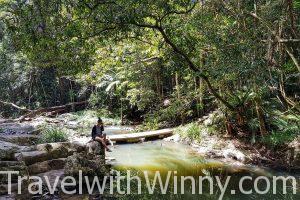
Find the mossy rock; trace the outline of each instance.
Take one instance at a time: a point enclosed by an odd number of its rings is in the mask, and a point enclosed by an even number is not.
[[[71,176],[77,178],[78,178],[79,172],[80,171],[82,171],[83,176],[94,177],[96,176],[100,178],[100,179],[106,175],[108,175],[109,169],[105,164],[105,159],[104,155],[98,155],[96,156],[92,154],[86,153],[82,152],[84,153],[75,153],[67,158],[64,171],[66,176]]]
[[[17,183],[18,179],[18,176],[28,176],[28,169],[24,162],[12,161],[0,161],[0,171],[15,171],[20,173],[18,174],[12,174],[12,183]],[[0,174],[0,184],[7,184],[8,179],[8,175],[6,174]]]

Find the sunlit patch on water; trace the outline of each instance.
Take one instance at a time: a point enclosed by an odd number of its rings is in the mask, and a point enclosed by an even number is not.
[[[254,178],[261,176],[265,176],[270,178],[274,175],[280,175],[280,173],[276,173],[270,170],[252,166],[237,165],[230,163],[225,163],[215,160],[209,160],[202,157],[198,154],[190,147],[185,145],[161,141],[153,141],[155,142],[150,142],[135,144],[130,144],[116,145],[112,153],[107,154],[117,160],[113,164],[113,168],[126,174],[126,170],[131,170],[136,172],[143,179],[143,173],[141,172],[147,171],[150,177],[153,177],[156,171],[159,171],[162,177],[166,178],[168,171],[176,172],[178,176],[190,176],[195,177],[196,184],[200,184],[197,181],[197,177],[202,176],[208,176],[212,177],[219,176],[223,183],[228,176],[232,177],[230,183],[223,199],[296,199],[297,196],[291,194],[287,195],[283,198],[282,194],[274,195],[270,193],[262,196],[256,194],[246,195],[238,193],[232,196],[230,192],[239,188],[239,181],[244,176],[250,176]],[[215,194],[210,195],[208,185],[203,186],[206,191],[207,192],[201,195],[197,194],[191,194],[191,185],[187,185],[187,189],[184,195],[172,195],[172,188],[168,196],[164,196],[158,193],[157,193],[152,196],[136,196],[134,195],[124,196],[120,199],[127,199],[143,197],[145,199],[214,199],[218,199],[220,192],[215,184],[214,187]],[[245,184],[245,188],[253,188],[253,184],[249,182]],[[262,184],[262,189],[266,186]]]
[[[110,157],[114,157],[116,161],[113,164],[114,168],[122,170],[131,169],[139,170],[156,171],[164,172],[171,171],[176,171],[182,175],[206,175],[210,171],[220,172],[225,171],[228,173],[236,173],[249,172],[266,175],[270,176],[271,175],[265,170],[249,166],[236,166],[228,164],[228,165],[216,160],[209,160],[205,159],[198,154],[189,146],[176,143],[161,141],[150,142],[137,144],[130,144],[118,145],[114,148],[112,153],[108,153]]]

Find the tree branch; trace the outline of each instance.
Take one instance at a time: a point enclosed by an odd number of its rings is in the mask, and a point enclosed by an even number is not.
[[[300,66],[296,58],[293,54],[291,50],[286,46],[286,48],[285,49],[288,54],[293,61],[299,72],[300,72]]]
[[[187,14],[191,12],[196,6],[197,2],[196,2],[192,5],[193,6],[185,11],[171,11],[164,14],[159,20],[161,22],[168,16],[174,14],[182,15],[183,14]]]
[[[31,112],[32,110],[22,107],[19,106],[13,103],[7,102],[0,100],[0,102],[1,104],[9,106],[17,109],[22,111]]]
[[[88,8],[88,9],[92,11],[96,9],[98,6],[106,4],[116,4],[116,2],[112,1],[101,0],[97,0],[95,4],[93,5],[92,5],[87,2],[83,0],[80,1]]]
[[[204,80],[208,87],[210,92],[230,110],[235,112],[235,108],[220,95],[218,93],[212,85],[208,77],[200,71],[200,69],[194,64],[186,53],[182,50],[174,43],[171,40],[167,35],[162,27],[158,25],[154,25],[144,24],[132,23],[135,25],[141,27],[154,29],[159,31],[162,36],[167,44],[170,45],[174,52],[183,57],[183,58],[187,63],[189,67],[192,71],[196,72],[198,76],[202,78]]]

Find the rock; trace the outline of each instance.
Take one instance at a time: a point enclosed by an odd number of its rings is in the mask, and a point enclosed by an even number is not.
[[[11,194],[13,195],[8,195],[8,186],[7,184],[4,184],[0,185],[0,195],[4,195],[5,196],[0,196],[0,200],[13,200],[17,199],[15,197],[15,195]],[[17,193],[18,189],[18,184],[16,183],[12,183],[11,186],[11,192],[13,193]]]
[[[41,134],[42,130],[42,128],[38,128],[33,130],[27,133],[30,135],[37,135]]]
[[[57,150],[63,148],[69,150],[67,151],[76,152],[80,152],[85,151],[85,145],[78,142],[59,142],[57,143],[49,143],[36,145],[34,148],[39,151],[52,151]]]
[[[225,149],[227,150],[223,151],[223,154],[226,159],[233,159],[241,162],[245,162],[246,160],[246,156],[241,152],[237,150],[229,149]]]
[[[47,172],[49,171],[63,169],[65,165],[65,158],[61,158],[59,159],[47,160],[47,161],[36,163],[32,165],[28,166],[28,171],[30,175],[33,175]]]
[[[0,160],[14,160],[14,154],[17,152],[18,148],[14,146],[6,145],[2,145],[5,143],[1,142],[0,151]]]
[[[74,121],[70,121],[66,124],[67,128],[72,129],[78,129],[78,122]]]
[[[203,122],[205,126],[209,126],[213,124],[213,122],[211,118],[207,118],[209,119],[204,120],[204,122]]]
[[[31,145],[36,144],[39,138],[40,137],[35,135],[21,134],[16,134],[14,135],[8,135],[0,136],[0,140],[7,142],[14,143],[20,145]]]
[[[204,116],[197,121],[202,122],[204,122],[202,123],[206,126],[210,126],[216,124],[221,124],[224,119],[224,115],[221,110],[216,110],[212,112],[206,116]]]
[[[41,178],[43,182],[42,189],[42,194],[38,194],[31,197],[32,200],[58,200],[63,199],[59,196],[61,181],[64,176],[64,170],[51,170],[51,171],[44,173],[42,173],[35,176],[37,176]],[[54,187],[54,194],[50,194],[50,191],[48,187],[48,182],[51,188]],[[46,180],[46,176],[47,178],[48,181],[47,182]],[[57,179],[59,181],[56,183]],[[58,185],[55,185],[56,184]]]
[[[33,147],[31,148],[35,149],[34,151],[17,153],[15,154],[15,158],[20,161],[24,161],[27,165],[32,165],[38,162],[43,162],[49,160],[57,159],[62,158],[66,158],[71,155],[75,152],[80,152],[85,151],[85,146],[81,144],[77,143],[74,143],[63,142],[59,143],[54,143],[40,144]]]
[[[62,149],[46,152],[48,151],[36,151],[24,152],[15,154],[16,159],[20,161],[23,161],[27,164],[25,165],[30,165],[34,164],[38,162],[41,162],[49,160],[61,158],[65,158],[72,154],[72,152],[68,152],[67,149],[60,148]]]
[[[15,160],[15,156],[14,158],[15,153],[20,152],[28,151],[32,150],[32,148],[24,146],[20,146],[9,142],[1,141],[0,142],[0,160],[7,160],[5,161]]]
[[[17,153],[15,154],[15,158],[19,161],[23,161],[27,164],[25,165],[31,165],[35,163],[45,161],[52,158],[49,157],[49,156],[48,152],[44,151],[29,151],[31,152],[27,152]]]
[[[208,136],[209,134],[209,132],[207,128],[202,128],[200,132],[200,134],[203,138],[203,136]]]
[[[165,138],[162,140],[170,142],[171,141],[176,142],[180,142],[181,138],[179,134],[175,134],[175,135]]]
[[[80,169],[82,172],[83,176],[87,176],[92,177],[97,176],[100,178],[108,174],[108,168],[105,164],[105,159],[104,155],[98,155],[96,156],[92,154],[86,153],[75,153],[74,155],[70,156],[67,158],[65,167],[64,171],[66,176],[78,177]]]
[[[20,165],[24,162],[14,161],[0,161],[0,169],[2,169],[2,167],[8,167],[13,166]]]
[[[89,142],[86,146],[88,153],[96,155],[105,155],[105,151],[101,144],[99,142],[93,141],[91,142]]]
[[[2,135],[6,135],[23,134],[27,134],[28,132],[32,132],[34,130],[34,126],[30,125],[31,124],[21,123],[4,123],[0,124],[1,133]]]
[[[18,176],[27,176],[28,174],[28,169],[24,162],[10,161],[0,161],[0,171],[12,171],[20,173],[18,174],[13,174],[11,175],[12,179],[12,183],[17,183],[17,180]],[[6,174],[0,174],[0,184],[7,184],[8,179],[8,175]]]
[[[58,170],[53,170],[43,173],[38,174],[35,176],[41,177],[43,181],[44,184],[45,182],[45,177],[47,177],[51,186],[53,187],[56,179],[59,178],[60,181],[64,175],[64,169],[60,169]],[[58,182],[58,188],[60,184]]]

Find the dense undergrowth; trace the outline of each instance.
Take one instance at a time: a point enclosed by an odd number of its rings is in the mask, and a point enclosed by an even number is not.
[[[211,0],[207,1],[167,1],[163,0],[147,1],[120,0],[117,4],[101,4],[94,6],[82,1],[50,1],[42,0],[37,2],[0,1],[0,116],[6,118],[16,118],[33,110],[78,102],[86,102],[83,107],[71,110],[90,109],[96,111],[91,121],[85,111],[79,112],[75,118],[83,128],[93,125],[95,116],[117,119],[107,122],[113,124],[143,123],[138,130],[150,130],[187,124],[196,121],[216,109],[222,110],[224,117],[220,122],[212,122],[198,128],[196,124],[187,125],[187,135],[194,139],[200,139],[196,133],[205,129],[211,134],[227,134],[235,138],[242,137],[253,143],[261,142],[273,149],[299,136],[299,91],[299,51],[299,14],[300,8],[299,0],[291,1],[274,0],[253,2],[236,0],[228,1]]]
[[[272,128],[268,134],[262,137],[258,132],[253,132],[249,135],[243,137],[249,137],[252,143],[259,143],[264,145],[269,148],[274,149],[279,149],[287,145],[294,140],[300,136],[300,119],[298,115],[292,114],[286,114],[278,112],[277,111],[277,115],[273,117],[269,124]],[[212,122],[209,124],[206,122],[194,122],[178,127],[175,131],[175,133],[179,134],[182,138],[186,138],[192,141],[197,142],[201,142],[201,137],[202,139],[203,134],[207,135],[216,135],[220,137],[227,135],[224,122],[222,124],[222,120],[224,120],[224,116],[220,116],[218,121],[213,119],[215,118],[209,119]],[[258,126],[258,124],[255,125]]]

